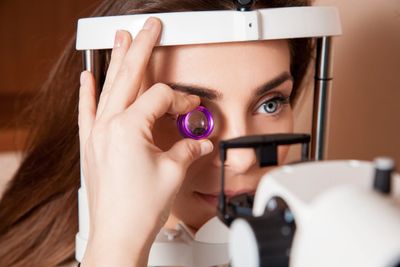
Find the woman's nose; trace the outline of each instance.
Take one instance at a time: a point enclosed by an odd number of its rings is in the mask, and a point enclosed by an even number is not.
[[[250,148],[237,148],[233,149],[229,149],[227,153],[227,157],[225,163],[225,168],[231,171],[236,174],[244,174],[250,170],[257,162],[255,153],[254,149]]]
[[[250,148],[232,148],[227,150],[227,155],[225,163],[225,168],[230,171],[236,174],[244,174],[252,168],[257,162],[256,155],[254,149]],[[256,134],[251,132],[250,128],[245,118],[239,115],[229,118],[225,118],[224,122],[222,126],[219,130],[216,142],[218,143],[221,140],[226,140],[243,136],[247,135]],[[219,166],[221,164],[218,151],[215,156],[214,161],[214,165]]]

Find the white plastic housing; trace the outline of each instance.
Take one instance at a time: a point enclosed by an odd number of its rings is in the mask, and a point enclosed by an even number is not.
[[[165,229],[161,230],[151,248],[149,256],[148,266],[174,266],[197,267],[217,266],[229,263],[228,247],[229,229],[215,216],[205,224],[194,234],[182,224],[178,224],[177,230]],[[83,258],[88,239],[83,235],[89,229],[82,229],[76,236],[76,258],[80,263]],[[80,214],[80,224],[82,219],[86,221],[88,219],[86,214]],[[80,191],[80,197],[83,197],[82,191]],[[85,203],[84,199],[79,199],[83,201],[78,203]]]
[[[197,267],[217,266],[227,264],[229,263],[228,248],[229,229],[216,217],[214,217],[201,227],[196,234],[192,234],[184,225],[179,224],[175,234],[171,239],[170,230],[164,229],[161,230],[151,248],[150,252],[148,266],[174,266]]]
[[[394,262],[400,260],[400,174],[394,174],[392,178],[392,192],[388,195],[373,190],[374,166],[372,162],[352,161],[335,161],[313,162],[282,167],[272,171],[263,177],[257,189],[253,213],[257,216],[262,215],[269,199],[276,196],[280,197],[286,201],[294,216],[296,223],[296,231],[291,254],[290,267],[296,267],[305,266],[309,267],[364,266],[370,267],[393,266]]]
[[[238,11],[207,11],[142,14],[79,19],[78,24],[76,50],[112,49],[116,30],[127,30],[135,37],[148,17],[157,17],[162,21],[163,29],[159,46],[197,44],[262,40],[284,39],[310,37],[336,36],[342,33],[338,10],[334,7],[289,7],[287,8],[271,8],[244,12]]]

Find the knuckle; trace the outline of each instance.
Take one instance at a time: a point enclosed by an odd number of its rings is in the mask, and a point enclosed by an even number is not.
[[[123,45],[117,49],[113,48],[111,53],[109,69],[116,66],[121,60],[122,59],[123,59],[126,49],[130,47],[128,47]]]
[[[169,86],[163,83],[157,82],[159,83],[155,83],[153,86],[159,90],[162,91],[171,91]]]
[[[81,129],[85,127],[87,123],[88,119],[88,114],[90,111],[87,107],[80,105],[79,104],[78,117],[78,128]]]
[[[130,107],[131,111],[132,111],[131,114],[134,114],[132,119],[128,120],[131,122],[128,124],[135,126],[139,126],[143,123],[143,119],[145,116],[145,115],[143,110],[144,109],[137,105],[134,105]]]
[[[81,129],[84,127],[84,119],[82,114],[80,112],[78,115],[78,128]]]
[[[124,133],[124,129],[123,124],[121,120],[118,116],[116,116],[112,118],[109,123],[109,127],[108,130],[110,135],[115,135],[119,136],[123,134]]]
[[[181,96],[181,99],[185,100],[181,102],[185,103],[184,104],[185,109],[187,109],[193,106],[193,102],[187,97],[183,96]]]
[[[161,173],[170,173],[179,174],[181,171],[181,167],[179,163],[173,159],[168,159],[170,160],[166,160],[162,161],[162,164],[160,164],[161,169]]]
[[[95,150],[102,150],[115,140],[120,140],[123,134],[125,134],[124,128],[122,123],[120,119],[116,116],[106,121],[102,121],[94,126],[92,130],[91,137],[91,144]]]
[[[85,103],[83,96],[80,96],[78,106],[78,115],[81,116],[82,116],[82,115],[85,111],[86,104]]]
[[[138,34],[136,36],[133,41],[133,44],[139,44],[145,42],[149,39],[150,34],[151,33],[147,30],[141,29],[143,30],[140,30]]]
[[[156,83],[154,86],[155,90],[157,91],[157,95],[158,95],[163,99],[169,100],[170,101],[172,100],[174,95],[173,96],[173,91],[168,85],[161,83]]]
[[[193,160],[197,158],[200,153],[200,150],[198,146],[192,142],[188,142],[186,146],[186,152],[190,160]]]
[[[105,100],[109,95],[111,91],[109,88],[104,88],[100,95],[99,102],[104,102],[104,98]]]
[[[124,77],[129,77],[130,73],[132,73],[131,71],[131,67],[125,63],[123,64],[122,64],[118,71],[118,75],[121,77],[126,78]]]
[[[159,163],[160,169],[159,168],[160,175],[165,177],[165,174],[169,174],[168,180],[169,182],[180,179],[178,178],[185,175],[184,167],[183,167],[181,162],[179,162],[175,159],[165,159],[167,160],[163,160],[160,164]]]
[[[103,88],[101,94],[104,94],[110,91],[112,84],[110,80],[106,80],[103,86]]]
[[[90,140],[91,140],[91,144],[96,145],[103,143],[107,135],[105,127],[101,124],[96,124],[93,128]]]

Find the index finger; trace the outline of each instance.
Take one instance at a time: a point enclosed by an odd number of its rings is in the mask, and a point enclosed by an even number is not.
[[[112,85],[108,99],[102,112],[99,118],[108,118],[116,114],[123,112],[130,104],[134,102],[138,94],[143,78],[146,69],[153,49],[157,42],[161,31],[161,23],[158,19],[151,17],[146,22],[141,30],[134,39],[116,76]]]

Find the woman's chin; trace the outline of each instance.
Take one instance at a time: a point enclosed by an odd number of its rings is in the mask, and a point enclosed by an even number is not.
[[[210,198],[205,198],[202,196],[194,193],[194,198],[186,202],[184,206],[177,206],[173,207],[171,217],[175,218],[173,221],[177,223],[179,221],[183,222],[186,225],[195,231],[202,227],[207,221],[216,216],[217,208],[217,200]],[[190,206],[186,205],[190,203]]]

